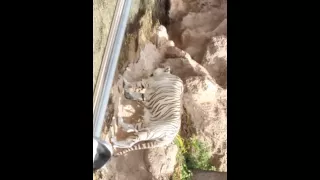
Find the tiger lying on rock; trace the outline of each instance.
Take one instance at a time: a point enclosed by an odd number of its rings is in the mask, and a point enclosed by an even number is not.
[[[163,68],[158,68],[154,70],[150,77],[141,81],[131,82],[130,83],[123,79],[124,95],[127,99],[143,101],[144,107],[144,117],[142,122],[135,124],[128,124],[123,121],[122,117],[118,117],[118,125],[123,128],[126,132],[134,132],[134,135],[130,136],[124,140],[118,142],[115,137],[111,138],[114,147],[121,148],[128,148],[114,155],[115,156],[122,155],[135,150],[146,149],[165,146],[173,142],[180,129],[181,123],[181,119],[182,97],[184,89],[182,80],[177,76],[170,73],[170,67],[165,67]],[[144,93],[136,92],[130,92],[129,88],[135,89],[136,88],[146,89]],[[137,143],[142,142],[144,143]]]

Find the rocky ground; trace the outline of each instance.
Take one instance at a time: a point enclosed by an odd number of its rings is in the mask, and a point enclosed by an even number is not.
[[[127,100],[122,96],[121,81],[118,77],[120,73],[129,81],[135,81],[147,76],[154,68],[164,65],[169,65],[173,73],[181,78],[185,85],[185,91],[183,99],[185,112],[190,120],[197,138],[210,145],[211,160],[217,171],[227,172],[227,118],[226,114],[227,84],[227,33],[226,29],[227,21],[227,13],[226,9],[227,1],[223,0],[170,0],[170,6],[166,6],[166,1],[134,1],[133,8],[118,66],[111,94],[112,99],[109,104],[103,137],[107,140],[115,134],[119,140],[129,135],[117,128],[116,119],[120,115],[128,123],[140,122],[143,108],[138,102]],[[126,155],[112,159],[106,166],[95,174],[94,178],[99,179],[135,180],[164,179],[170,179],[175,169],[178,147],[174,143],[168,147],[136,151],[131,152]],[[186,125],[186,118],[182,118],[182,125],[181,134],[189,134]],[[195,171],[194,178],[199,179],[207,176]],[[97,35],[94,43],[100,40]],[[102,11],[97,5],[98,13]],[[95,0],[94,2],[103,0]]]

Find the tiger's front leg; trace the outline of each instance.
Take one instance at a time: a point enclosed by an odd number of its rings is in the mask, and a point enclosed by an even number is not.
[[[146,85],[146,84],[145,80],[130,83],[125,79],[123,77],[123,83],[124,95],[126,99],[132,100],[145,101],[145,98],[144,93],[139,92],[135,92],[134,90],[139,89],[144,90]]]
[[[124,95],[126,99],[133,100],[143,101],[145,100],[144,93],[134,92],[130,92],[126,90],[124,90]]]

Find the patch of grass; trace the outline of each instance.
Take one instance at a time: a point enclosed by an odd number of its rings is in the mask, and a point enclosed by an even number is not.
[[[190,180],[192,176],[192,172],[191,171],[192,169],[211,170],[216,170],[214,166],[210,163],[210,157],[211,159],[210,151],[207,145],[204,143],[200,141],[194,136],[190,137],[191,138],[183,139],[179,134],[174,141],[177,146],[178,146],[179,150],[177,156],[177,164],[174,173],[172,177],[172,180]]]
[[[179,134],[175,139],[174,143],[177,145],[179,150],[177,154],[177,162],[174,173],[172,177],[172,180],[187,180],[191,179],[192,175],[192,172],[188,169],[184,155],[187,151],[187,150],[185,147],[184,140]]]
[[[187,141],[187,150],[188,150],[185,154],[186,163],[188,168],[191,169],[211,170],[216,170],[214,166],[212,166],[210,162],[211,156],[211,154],[209,148],[204,143],[193,137]]]

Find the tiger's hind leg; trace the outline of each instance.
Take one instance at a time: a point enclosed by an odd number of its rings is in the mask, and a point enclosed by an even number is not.
[[[118,117],[118,126],[119,126],[125,131],[128,133],[133,132],[138,132],[138,130],[139,126],[131,124],[125,123],[122,117]]]
[[[140,88],[145,89],[145,87],[143,85],[143,81],[138,81],[133,83],[129,83],[124,77],[123,79],[123,83],[124,95],[126,99],[133,100],[137,100],[142,101],[146,100],[144,98],[144,93],[136,92],[133,90],[136,88]]]
[[[114,147],[121,148],[126,148],[130,147],[141,140],[141,139],[145,139],[147,134],[146,133],[145,124],[141,122],[134,124],[125,123],[122,117],[118,117],[118,126],[122,128],[125,131],[129,133],[131,132],[135,132],[134,133],[133,135],[126,138],[125,140],[119,141],[116,140],[116,137],[112,137],[111,140],[112,144],[113,142]],[[141,132],[138,131],[142,130],[141,131]]]
[[[141,141],[149,140],[147,139],[148,133],[149,132],[143,131],[142,132],[138,132],[133,135],[128,137],[124,140],[118,141],[117,142],[116,137],[111,138],[111,141],[114,147],[119,148],[129,148],[136,144],[137,143]]]

